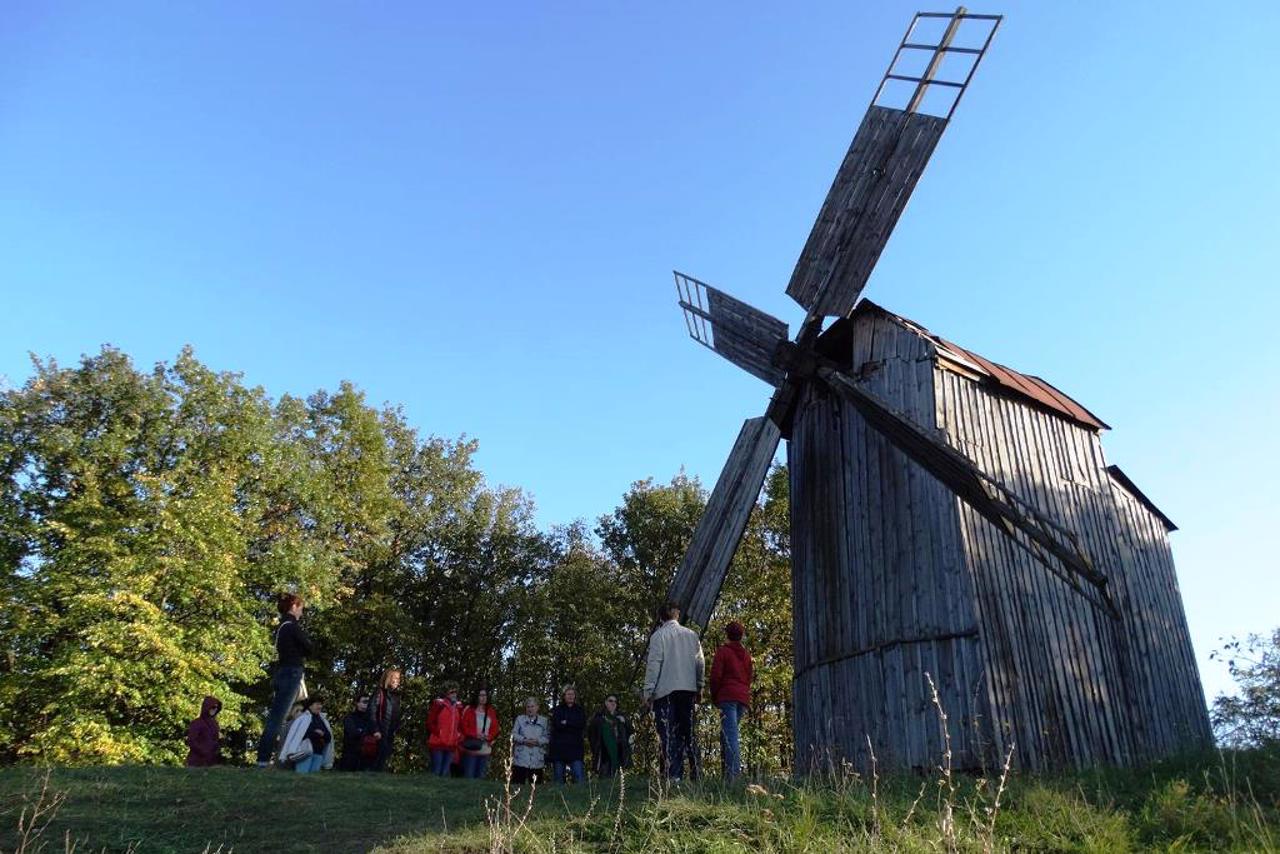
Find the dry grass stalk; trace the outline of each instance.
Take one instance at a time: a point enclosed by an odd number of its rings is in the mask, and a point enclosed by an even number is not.
[[[922,799],[928,784],[928,780],[922,782],[918,794],[911,804],[902,822],[901,827],[905,831],[912,819],[919,803]]]
[[[877,758],[869,734],[864,734],[868,747],[871,764],[871,773],[872,783],[871,788],[872,810],[872,825],[871,832],[873,838],[878,838],[881,829],[880,814],[880,808],[878,796],[878,775]]]
[[[512,807],[521,790],[512,788],[511,774],[514,751],[513,745],[509,750],[503,764],[504,785],[502,795],[485,801],[486,817],[489,830],[490,854],[514,854],[516,840],[526,826],[532,810],[537,786],[536,780],[531,782],[527,800],[519,814]]]
[[[940,769],[942,775],[941,784],[945,791],[940,818],[940,829],[942,833],[942,840],[949,854],[957,851],[957,843],[954,810],[955,796],[955,786],[952,774],[952,754],[947,715],[941,703],[939,694],[930,674],[926,672],[925,677],[930,688],[933,703],[939,718],[943,743],[943,760]]]
[[[622,768],[618,768],[618,798],[614,824],[611,833],[609,845],[610,851],[615,850],[615,846],[620,846],[619,836],[621,831],[626,791],[626,771]]]
[[[40,786],[33,803],[29,795],[23,795],[24,804],[18,819],[18,843],[14,854],[35,854],[44,850],[49,842],[41,838],[54,819],[66,800],[66,793],[52,790],[50,786],[52,769],[46,769],[40,779]]]
[[[1017,744],[1011,742],[1009,749],[1006,755],[992,807],[988,809],[989,815],[989,821],[984,829],[982,842],[984,854],[991,854],[994,850],[995,827],[999,811],[1002,795],[1005,790],[1011,767],[1012,758]]]

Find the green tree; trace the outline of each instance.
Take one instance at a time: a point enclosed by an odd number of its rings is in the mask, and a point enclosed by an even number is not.
[[[237,726],[243,699],[231,686],[256,679],[269,650],[261,624],[265,607],[263,591],[301,582],[324,582],[304,548],[293,547],[247,570],[246,544],[261,502],[260,481],[278,476],[270,470],[271,409],[260,389],[245,389],[234,375],[209,372],[186,350],[173,365],[142,374],[118,351],[108,348],[69,370],[39,360],[27,385],[0,397],[0,470],[3,474],[6,618],[0,629],[8,656],[0,698],[0,721],[11,755],[61,762],[178,761],[184,753],[179,735],[205,693],[222,698],[228,725]]]
[[[1280,744],[1280,627],[1267,636],[1254,634],[1241,639],[1232,639],[1220,650],[1213,653],[1212,657],[1226,661],[1231,675],[1238,687],[1236,694],[1220,694],[1213,703],[1211,718],[1220,743],[1230,747],[1244,748]]]

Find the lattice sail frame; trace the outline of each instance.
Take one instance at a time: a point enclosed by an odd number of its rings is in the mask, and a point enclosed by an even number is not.
[[[951,117],[997,31],[1003,16],[970,14],[962,8],[953,13],[918,13],[911,23],[881,81],[834,180],[795,267],[786,292],[811,314],[844,317],[852,310]],[[922,20],[948,19],[946,30],[935,45],[911,41]],[[963,23],[974,20],[984,27],[980,47],[953,44]],[[922,111],[934,86],[955,93],[942,116]],[[895,71],[907,55],[928,50],[930,59],[922,73],[914,75]],[[908,82],[915,85],[904,107],[885,105],[891,82]],[[943,75],[944,60],[951,55],[973,58],[960,80]]]
[[[785,381],[785,372],[774,364],[774,356],[779,346],[789,338],[789,331],[786,323],[705,283],[677,271],[673,271],[679,299],[689,333],[692,338],[755,376],[776,387]]]

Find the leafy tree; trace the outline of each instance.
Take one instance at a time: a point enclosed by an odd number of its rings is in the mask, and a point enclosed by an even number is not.
[[[1280,744],[1280,627],[1267,636],[1252,634],[1243,639],[1233,639],[1221,650],[1213,653],[1213,657],[1227,662],[1229,671],[1239,688],[1235,695],[1220,694],[1214,701],[1211,717],[1220,743],[1234,748]]]
[[[71,370],[40,360],[26,386],[0,396],[0,470],[4,475],[4,540],[10,558],[3,568],[7,619],[0,626],[8,662],[0,692],[0,725],[10,754],[59,762],[177,761],[184,752],[178,734],[206,692],[223,698],[227,723],[236,726],[243,701],[230,686],[256,679],[269,649],[261,623],[265,608],[263,591],[301,582],[323,583],[307,548],[289,547],[245,571],[247,533],[261,504],[258,483],[280,473],[268,470],[271,410],[260,390],[245,389],[234,375],[209,372],[186,350],[172,366],[140,374],[121,352],[108,348]],[[280,541],[296,543],[298,537],[282,531]]]

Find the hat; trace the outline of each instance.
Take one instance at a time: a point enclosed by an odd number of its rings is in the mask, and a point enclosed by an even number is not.
[[[739,621],[735,620],[727,624],[725,631],[729,640],[734,641],[738,641],[743,637],[745,630],[743,625]]]

